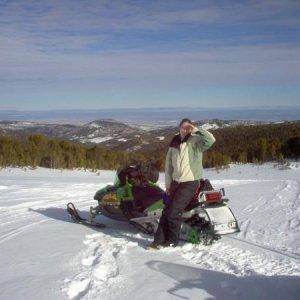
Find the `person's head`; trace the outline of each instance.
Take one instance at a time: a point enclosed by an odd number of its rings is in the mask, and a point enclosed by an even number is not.
[[[192,121],[190,119],[186,118],[182,119],[179,125],[179,127],[181,138],[183,138],[192,131],[191,130],[190,124],[191,125],[192,125]]]

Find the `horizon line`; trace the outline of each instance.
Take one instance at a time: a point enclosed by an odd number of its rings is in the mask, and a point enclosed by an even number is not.
[[[256,109],[280,109],[284,108],[289,109],[300,109],[300,105],[283,105],[269,106],[266,105],[262,106],[223,106],[209,107],[191,106],[185,107],[187,106],[176,106],[168,107],[170,106],[154,107],[122,107],[118,108],[114,107],[108,108],[74,108],[48,109],[1,109],[0,107],[0,112],[42,112],[74,111],[90,111],[111,110],[146,110],[165,109],[169,109],[173,110],[180,109],[188,110],[191,109],[212,110],[217,109],[215,110],[222,109],[249,109],[247,110]]]

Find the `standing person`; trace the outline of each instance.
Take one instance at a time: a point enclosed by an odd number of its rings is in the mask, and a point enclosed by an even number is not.
[[[182,213],[192,199],[203,173],[202,160],[203,152],[211,147],[215,141],[214,136],[209,132],[192,124],[190,119],[184,118],[179,125],[180,132],[174,136],[169,146],[166,158],[165,167],[165,180],[166,192],[170,200],[165,204],[153,242],[149,245],[149,249],[157,249],[160,247],[177,246],[182,222]]]

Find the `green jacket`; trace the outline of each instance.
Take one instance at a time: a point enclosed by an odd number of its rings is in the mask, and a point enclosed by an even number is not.
[[[170,143],[166,158],[165,167],[165,184],[166,188],[169,188],[172,180],[179,182],[184,182],[198,180],[202,178],[203,172],[202,160],[203,152],[210,148],[215,141],[214,137],[211,133],[204,129],[195,127],[191,134],[188,134],[182,141],[180,135],[181,134],[176,134]]]

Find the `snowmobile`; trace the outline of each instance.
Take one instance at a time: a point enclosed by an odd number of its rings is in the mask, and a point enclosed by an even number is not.
[[[78,213],[73,203],[68,203],[67,208],[69,214],[75,222],[90,226],[105,227],[105,224],[97,222],[95,218],[99,214],[118,221],[125,221],[130,223],[144,233],[153,235],[156,231],[163,208],[171,200],[162,188],[157,184],[158,178],[158,172],[154,171],[150,164],[145,168],[138,164],[127,166],[117,172],[115,183],[107,186],[96,192],[94,199],[98,201],[98,205],[94,207],[90,207],[89,219],[82,218]],[[197,244],[209,245],[220,238],[222,235],[234,233],[239,231],[238,223],[228,204],[229,199],[224,198],[225,194],[224,188],[215,191],[208,179],[202,179],[189,204],[182,215],[183,221],[180,233],[180,239]]]

